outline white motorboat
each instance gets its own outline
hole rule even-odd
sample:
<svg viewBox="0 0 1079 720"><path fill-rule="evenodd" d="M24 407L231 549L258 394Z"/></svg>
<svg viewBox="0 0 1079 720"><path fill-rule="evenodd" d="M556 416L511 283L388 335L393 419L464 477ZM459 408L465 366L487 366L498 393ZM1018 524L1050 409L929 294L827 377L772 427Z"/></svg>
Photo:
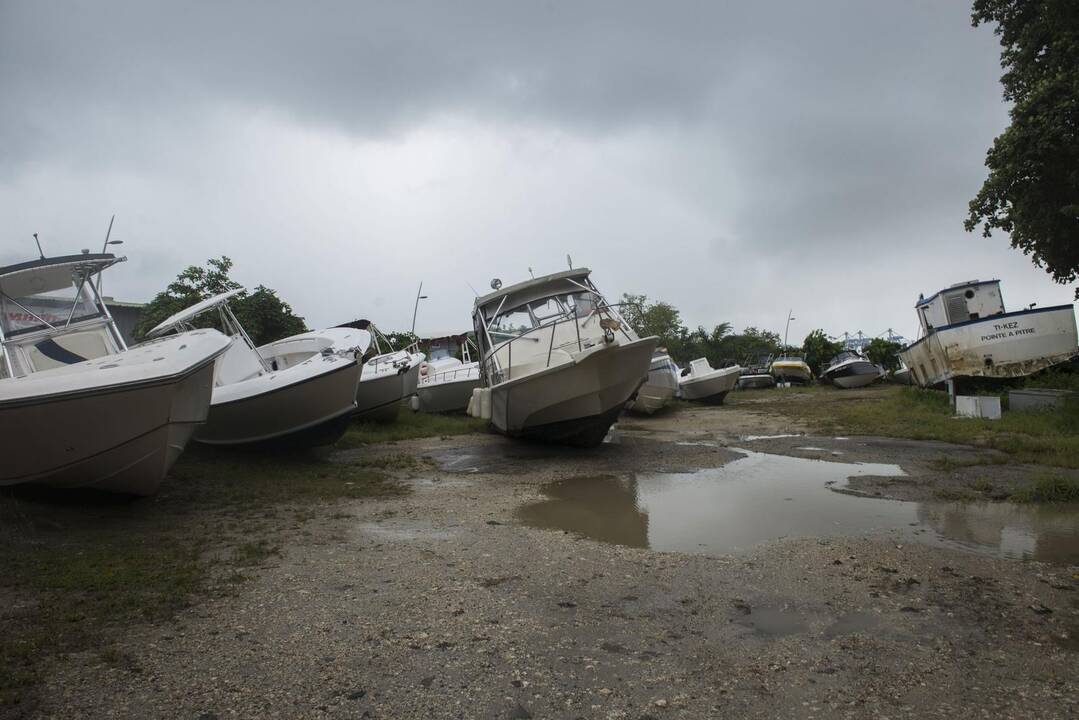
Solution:
<svg viewBox="0 0 1079 720"><path fill-rule="evenodd" d="M126 259L109 254L87 254L41 259L0 268L0 437L1 441L0 486L31 483L60 487L84 487L138 495L152 495L184 449L196 427L208 418L215 361L230 347L230 340L215 330L196 330L128 349L94 282L105 269Z"/></svg>
<svg viewBox="0 0 1079 720"><path fill-rule="evenodd" d="M769 368L770 374L779 382L799 384L808 384L812 379L812 371L802 357L794 356L782 356L772 361Z"/></svg>
<svg viewBox="0 0 1079 720"><path fill-rule="evenodd" d="M272 441L302 446L326 445L336 441L346 429L348 417L355 409L355 395L360 376L360 364L355 352L349 350L337 351L329 343L311 339L306 356L300 343L276 347L276 352L262 352L256 348L229 307L228 301L243 290L233 290L204 300L170 317L150 331L151 338L188 327L199 317L216 311L221 325L233 339L232 345L215 365L213 394L208 421L195 434L196 441L217 445L236 445Z"/></svg>
<svg viewBox="0 0 1079 720"><path fill-rule="evenodd" d="M441 335L427 340L428 360L419 364L418 384L415 395L411 398L411 406L415 411L434 413L465 412L474 390L482 385L478 361L472 361L470 343L466 333Z"/></svg>
<svg viewBox="0 0 1079 720"><path fill-rule="evenodd" d="M684 399L712 404L722 404L727 393L733 389L741 376L742 367L737 365L718 369L712 368L706 358L699 358L692 361L688 368L683 368L679 379L681 394Z"/></svg>
<svg viewBox="0 0 1079 720"><path fill-rule="evenodd" d="M957 284L940 291L928 298L920 297L916 306L923 337L900 351L900 356L918 385L925 387L939 386L952 379L970 377L1005 378L1026 376L1077 357L1079 350L1074 309L1071 304L1006 312L998 280L975 281Z"/></svg>
<svg viewBox="0 0 1079 720"><path fill-rule="evenodd" d="M476 299L473 317L485 387L476 390L469 405L469 414L489 420L497 431L512 436L554 441L580 446L598 445L647 374L658 337L639 338L612 305L608 304L590 279L589 269L575 268L502 288L499 280L492 281L494 292Z"/></svg>
<svg viewBox="0 0 1079 720"><path fill-rule="evenodd" d="M897 384L908 385L912 385L914 381L909 368L908 369L900 354L899 359L899 367L890 373L890 380Z"/></svg>
<svg viewBox="0 0 1079 720"><path fill-rule="evenodd" d="M396 419L402 400L416 392L420 365L424 359L424 355L403 350L383 352L382 342L388 342L371 322L360 320L345 325L299 334L259 347L260 354L267 358L286 350L287 346L299 343L300 348L315 338L319 343L307 347L307 354L301 356L310 357L319 352L316 348L322 344L336 352L353 351L366 358L362 365L360 381L355 390L355 407L353 415L362 419L386 422Z"/></svg>
<svg viewBox="0 0 1079 720"><path fill-rule="evenodd" d="M647 378L638 390L628 409L634 412L651 415L663 408L675 397L679 389L679 370L665 349L661 348L654 352Z"/></svg>
<svg viewBox="0 0 1079 720"><path fill-rule="evenodd" d="M880 368L855 350L844 350L830 360L828 365L822 372L822 377L840 388L851 389L868 385L881 378Z"/></svg>

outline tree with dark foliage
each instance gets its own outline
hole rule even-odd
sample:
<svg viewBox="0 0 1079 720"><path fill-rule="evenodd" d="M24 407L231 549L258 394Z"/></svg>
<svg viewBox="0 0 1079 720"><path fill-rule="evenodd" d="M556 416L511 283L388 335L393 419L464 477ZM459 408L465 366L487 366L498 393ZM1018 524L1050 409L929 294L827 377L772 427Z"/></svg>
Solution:
<svg viewBox="0 0 1079 720"><path fill-rule="evenodd" d="M1009 127L995 139L985 161L990 173L977 196L971 201L965 227L970 232L980 225L987 238L995 228L1010 234L1012 246L1031 256L1035 266L1044 267L1058 284L1073 283L1079 276L1079 0L975 0L972 12L973 26L995 22L1002 49L1001 53L1003 96L1011 105Z"/></svg>
<svg viewBox="0 0 1079 720"><path fill-rule="evenodd" d="M228 276L233 264L229 257L209 258L206 267L189 266L162 292L157 294L142 312L135 336L140 339L152 328L175 313L209 297L243 287ZM291 307L279 298L273 290L259 284L253 293L242 292L230 301L230 307L256 346L306 331L303 318L294 315ZM214 327L219 329L217 312L204 314L194 322L198 327Z"/></svg>

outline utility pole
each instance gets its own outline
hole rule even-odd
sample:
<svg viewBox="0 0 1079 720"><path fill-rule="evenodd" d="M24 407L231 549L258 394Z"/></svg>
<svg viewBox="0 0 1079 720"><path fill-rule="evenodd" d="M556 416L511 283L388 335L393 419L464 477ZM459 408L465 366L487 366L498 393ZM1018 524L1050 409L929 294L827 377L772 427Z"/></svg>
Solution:
<svg viewBox="0 0 1079 720"><path fill-rule="evenodd" d="M421 299L427 299L427 296L422 295L422 282L421 280L417 294L414 306L414 312L412 322L411 333L414 337L415 333L415 328L416 320L418 309L418 304Z"/></svg>

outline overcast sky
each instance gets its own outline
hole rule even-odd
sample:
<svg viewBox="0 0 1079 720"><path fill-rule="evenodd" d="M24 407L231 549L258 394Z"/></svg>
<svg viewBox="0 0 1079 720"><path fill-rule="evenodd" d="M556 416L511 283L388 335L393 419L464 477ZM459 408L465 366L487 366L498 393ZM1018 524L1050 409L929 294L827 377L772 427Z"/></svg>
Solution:
<svg viewBox="0 0 1079 720"><path fill-rule="evenodd" d="M984 179L984 153L1007 122L999 85L999 48L990 28L971 28L968 3L959 0L808 2L383 2L0 2L0 264L33 258L35 231L51 255L99 248L111 213L128 262L110 271L105 291L126 300L148 300L186 266L224 253L234 260L237 281L274 287L313 328L367 316L386 328L408 328L418 283L425 283L417 330L467 328L474 288L483 293L494 276L508 283L564 268L569 253L610 297L631 291L674 303L691 327L724 321L782 331L789 307L795 308L790 337L798 342L810 330L915 333L914 299L957 281L1000 277L1008 307L1071 302L1072 288L1055 285L1000 235L988 240L962 230L966 207Z"/></svg>

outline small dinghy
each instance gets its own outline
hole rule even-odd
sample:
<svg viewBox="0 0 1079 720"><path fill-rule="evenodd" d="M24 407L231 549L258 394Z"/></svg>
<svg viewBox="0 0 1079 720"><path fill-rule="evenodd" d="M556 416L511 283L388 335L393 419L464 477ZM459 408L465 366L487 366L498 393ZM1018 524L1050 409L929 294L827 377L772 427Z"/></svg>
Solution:
<svg viewBox="0 0 1079 720"><path fill-rule="evenodd" d="M840 388L849 389L864 387L881 378L880 368L858 352L851 350L846 350L833 357L822 373L823 378Z"/></svg>
<svg viewBox="0 0 1079 720"><path fill-rule="evenodd" d="M208 418L215 361L226 352L231 340L215 330L196 330L128 348L94 283L103 271L126 259L109 254L88 254L42 259L0 268L0 437L3 441L0 463L0 486L30 483L69 488L82 487L136 495L152 495L186 446L194 430Z"/></svg>
<svg viewBox="0 0 1079 720"><path fill-rule="evenodd" d="M692 361L688 368L683 368L679 379L681 394L683 399L711 404L722 404L726 395L734 388L741 376L742 367L737 365L718 369L712 368L706 358L699 358Z"/></svg>
<svg viewBox="0 0 1079 720"><path fill-rule="evenodd" d="M277 347L274 353L257 349L229 307L229 301L243 290L233 290L199 302L162 322L148 334L152 337L190 327L199 316L214 312L233 341L227 352L216 362L212 401L208 421L196 432L196 441L217 445L235 445L275 441L301 446L317 446L334 443L347 428L348 416L354 411L356 389L360 376L360 363L354 351L337 351L328 341L310 338L305 349L300 343Z"/></svg>

